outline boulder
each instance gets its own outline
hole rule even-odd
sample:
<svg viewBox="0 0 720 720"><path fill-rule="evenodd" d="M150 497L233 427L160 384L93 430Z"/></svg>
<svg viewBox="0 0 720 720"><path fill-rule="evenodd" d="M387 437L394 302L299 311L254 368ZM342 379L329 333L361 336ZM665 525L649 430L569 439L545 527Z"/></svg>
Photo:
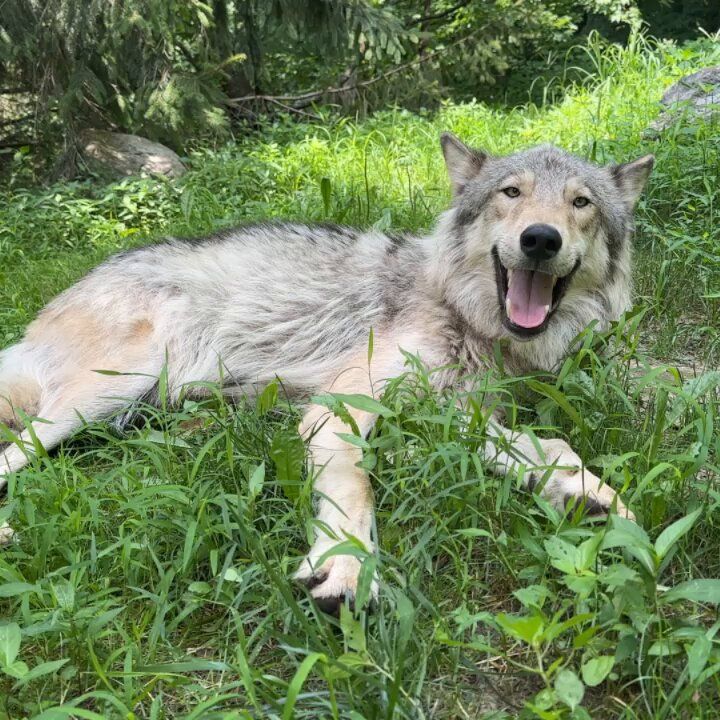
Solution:
<svg viewBox="0 0 720 720"><path fill-rule="evenodd" d="M77 165L84 165L92 172L103 177L116 179L141 174L159 174L174 179L184 174L185 169L178 155L166 146L139 136L92 129L81 132L77 145Z"/></svg>
<svg viewBox="0 0 720 720"><path fill-rule="evenodd" d="M681 117L690 114L703 119L708 119L715 113L720 112L720 66L706 68L680 79L666 90L660 102L662 107L661 115L651 124L646 132L646 136L653 137L674 124Z"/></svg>

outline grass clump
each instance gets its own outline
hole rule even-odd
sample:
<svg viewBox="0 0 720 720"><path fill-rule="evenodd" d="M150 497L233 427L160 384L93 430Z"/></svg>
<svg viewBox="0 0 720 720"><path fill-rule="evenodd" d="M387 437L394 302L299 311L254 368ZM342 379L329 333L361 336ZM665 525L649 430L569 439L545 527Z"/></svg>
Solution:
<svg viewBox="0 0 720 720"><path fill-rule="evenodd" d="M720 585L717 390L718 187L717 126L682 122L656 142L641 138L665 86L686 72L718 62L718 49L704 40L681 49L633 40L626 49L592 47L596 72L554 105L505 109L476 104L450 105L430 116L388 110L360 124L330 119L324 126L279 123L217 151L197 152L183 181L134 180L102 188L76 183L40 190L7 187L0 204L4 343L15 341L40 306L109 253L166 233L196 235L242 221L280 217L424 231L449 199L436 141L442 129L498 153L549 140L604 163L655 151L658 166L640 206L636 247L636 309L605 336L585 332L578 350L553 377L482 377L460 413L454 398L432 394L425 372L411 364L382 400L390 410L369 439L365 462L372 468L380 543L378 563L382 599L373 612L344 610L339 619L325 618L289 579L311 533L312 501L296 430L298 409L284 401L280 385L234 409L218 394L171 410L146 409L140 426L122 437L98 423L12 477L0 520L10 518L20 538L0 555L0 718L462 718L466 717L615 718L717 717L720 670ZM566 438L593 470L626 494L640 524L561 515L538 498L486 473L477 451L485 441L484 397L500 398L513 422Z"/></svg>

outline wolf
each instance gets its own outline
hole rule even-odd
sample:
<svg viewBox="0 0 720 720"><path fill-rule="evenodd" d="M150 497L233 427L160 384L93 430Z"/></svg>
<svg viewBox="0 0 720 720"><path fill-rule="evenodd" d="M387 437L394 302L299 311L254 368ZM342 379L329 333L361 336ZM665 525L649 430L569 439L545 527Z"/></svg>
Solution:
<svg viewBox="0 0 720 720"><path fill-rule="evenodd" d="M443 133L441 143L452 189L452 204L426 236L394 235L333 225L312 226L283 222L265 223L220 232L203 239L171 239L113 256L48 304L28 327L22 341L0 353L0 421L19 430L19 440L0 453L0 482L27 463L38 445L50 449L86 423L123 414L135 401L157 401L158 376L164 370L170 398L176 400L198 381L222 383L229 394L244 395L277 378L298 398L327 393L378 395L388 379L402 374L407 353L413 354L428 368L445 368L431 376L439 390L466 383L492 366L497 343L506 369L514 373L555 369L572 347L573 339L592 322L604 329L629 307L631 296L631 242L634 208L654 163L651 155L627 163L600 167L552 146L541 146L500 157L469 147L452 134ZM309 405L299 428L309 444L317 503L316 539L295 574L321 606L331 611L356 593L360 564L356 556L330 552L348 536L374 550L372 493L368 477L358 465L362 451L344 440L345 423L323 405ZM559 509L578 501L594 513L616 512L633 517L616 493L588 470L565 440L535 438L503 428L499 417L491 425L484 459L496 473L520 475L525 486L542 494ZM368 434L377 419L373 412L348 408L361 434ZM368 361L367 342L372 328L375 350Z"/></svg>

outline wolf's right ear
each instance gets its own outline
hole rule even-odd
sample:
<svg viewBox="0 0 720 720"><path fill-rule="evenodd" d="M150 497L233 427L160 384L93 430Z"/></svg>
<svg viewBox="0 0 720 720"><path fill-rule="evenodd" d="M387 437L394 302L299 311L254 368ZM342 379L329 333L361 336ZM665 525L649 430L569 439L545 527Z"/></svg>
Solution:
<svg viewBox="0 0 720 720"><path fill-rule="evenodd" d="M455 195L460 194L470 180L477 176L488 157L485 153L468 147L454 135L448 132L443 132L440 137L441 145L447 169Z"/></svg>

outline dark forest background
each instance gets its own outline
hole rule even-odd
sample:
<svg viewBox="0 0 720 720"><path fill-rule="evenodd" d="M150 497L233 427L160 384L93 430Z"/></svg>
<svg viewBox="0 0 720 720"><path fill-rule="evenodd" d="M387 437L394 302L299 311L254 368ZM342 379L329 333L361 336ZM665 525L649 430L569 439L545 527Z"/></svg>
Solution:
<svg viewBox="0 0 720 720"><path fill-rule="evenodd" d="M327 0L90 0L0 0L0 150L8 153L27 145L70 143L82 129L89 127L141 134L182 151L196 145L221 141L268 116L285 112L301 119L313 116L313 105L333 106L340 112L356 115L393 104L416 110L435 107L445 99L511 103L541 102L582 76L589 57L578 48L593 31L612 41L623 41L632 30L644 27L649 35L681 41L720 27L720 4L715 0L628 1L624 0Z"/></svg>

